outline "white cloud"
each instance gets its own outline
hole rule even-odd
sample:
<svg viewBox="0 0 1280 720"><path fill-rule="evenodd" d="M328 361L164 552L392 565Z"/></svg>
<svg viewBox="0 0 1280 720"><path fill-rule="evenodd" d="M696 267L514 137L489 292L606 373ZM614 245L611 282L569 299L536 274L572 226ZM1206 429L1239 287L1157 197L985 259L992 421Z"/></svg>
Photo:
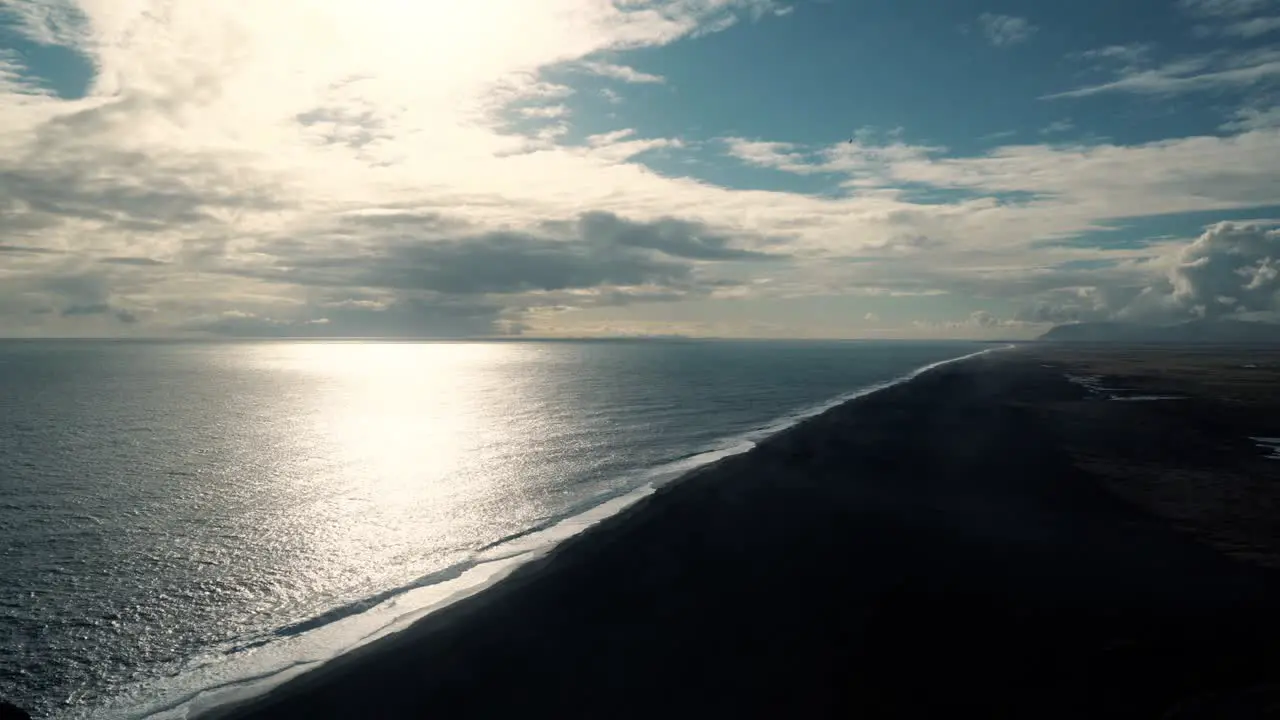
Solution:
<svg viewBox="0 0 1280 720"><path fill-rule="evenodd" d="M595 147L614 144L627 138L635 134L635 130L628 128L590 136L586 139L590 146Z"/></svg>
<svg viewBox="0 0 1280 720"><path fill-rule="evenodd" d="M984 13L978 17L979 26L987 40L993 45L999 47L1014 45L1027 41L1039 29L1024 18L1007 15L988 13Z"/></svg>
<svg viewBox="0 0 1280 720"><path fill-rule="evenodd" d="M1228 137L1190 137L1130 146L1101 144L1003 146L974 157L944 157L945 148L896 142L880 145L847 142L815 150L790 144L729 140L728 153L746 162L799 174L840 173L847 175L853 188L894 188L908 183L993 194L1022 193L1032 198L1021 203L1004 204L989 198L942 206L897 206L899 212L915 211L923 218L958 213L968 216L999 215L1008 222L1034 219L1040 236L1054 234L1054 225L1064 232L1086 230L1093 219L1264 205L1273 201L1267 186L1280 180L1280 133L1269 129Z"/></svg>
<svg viewBox="0 0 1280 720"><path fill-rule="evenodd" d="M1280 162L1280 132L1262 131L1230 137L1191 137L1130 146L1107 144L1050 147L1033 145L1001 147L980 157L901 162L892 166L893 177L900 181L921 182L943 187L979 189L990 193L1021 192L1038 195L1061 212L1081 211L1095 218L1133 216L1269 204L1263 189L1280 175L1271 164Z"/></svg>
<svg viewBox="0 0 1280 720"><path fill-rule="evenodd" d="M1275 6L1275 0L1178 0L1178 6L1187 13L1201 17L1236 17L1264 10Z"/></svg>
<svg viewBox="0 0 1280 720"><path fill-rule="evenodd" d="M25 251L0 272L8 288L21 287L36 302L54 302L67 283L46 290L36 279L60 272L59 266L92 267L103 292L90 303L66 297L66 307L153 307L155 321L177 326L188 312L218 313L217 304L261 308L257 318L285 316L267 306L301 307L310 301L298 286L252 273L275 262L288 247L305 241L317 257L381 240L352 234L322 240L308 234L354 209L412 207L482 228L527 228L633 197L622 209L635 217L654 218L699 207L699 200L677 200L697 183L667 180L627 161L640 152L682 146L677 138L614 139L585 148L563 148L570 86L548 82L540 71L606 53L671 42L743 13L756 18L781 8L768 0L663 0L638 4L577 0L405 3L398 0L290 0L232 7L216 0L59 1L3 3L17 27L37 42L67 46L90 57L97 74L84 100L59 100L29 84L17 56L0 56L0 193L6 242ZM586 68L632 82L655 80L624 65L595 62ZM155 265L97 264L97 259L127 254L156 259ZM238 273L211 287L193 279L208 270ZM513 116L541 122L525 136L507 129ZM108 323L110 313L80 313L79 320Z"/></svg>
<svg viewBox="0 0 1280 720"><path fill-rule="evenodd" d="M1265 48L1257 50L1235 53L1220 52L1187 57L1156 67L1126 67L1115 80L1043 96L1045 99L1074 98L1107 93L1128 93L1154 95L1164 95L1229 88L1245 88L1280 78L1280 49Z"/></svg>
<svg viewBox="0 0 1280 720"><path fill-rule="evenodd" d="M845 295L871 287L885 293L950 293L1030 302L1063 288L1094 286L1106 293L1120 292L1108 307L1122 304L1166 270L1156 262L1184 242L1174 238L1154 239L1138 248L1114 249L1044 245L1043 241L1110 229L1102 220L1170 213L1251 207L1275 203L1269 188L1280 182L1280 132L1267 130L1226 138L1209 136L1157 142L1128 147L1107 144L1005 146L976 157L947 158L927 147L905 146L885 154L895 159L851 169L851 195L843 202L819 205L806 212L791 274L775 275L768 293ZM806 174L826 164L830 153L789 145L754 154L782 170L798 166ZM897 187L906 184L965 193L943 204L913 205L899 193L864 189ZM1106 314L1099 307L1080 308L1080 300L1072 300L1073 313L1090 319ZM1070 270L1075 261L1103 264Z"/></svg>
<svg viewBox="0 0 1280 720"><path fill-rule="evenodd" d="M1268 11L1280 10L1280 3L1275 0L1179 0L1179 6L1185 12L1206 22L1195 27L1198 35L1218 35L1242 38L1254 38L1280 29L1280 16L1259 14Z"/></svg>
<svg viewBox="0 0 1280 720"><path fill-rule="evenodd" d="M630 66L596 61L582 62L580 66L583 70L597 75L630 83L662 83L666 80L661 76L638 71Z"/></svg>
<svg viewBox="0 0 1280 720"><path fill-rule="evenodd" d="M991 327L1000 325L1003 322L987 311L974 311L970 316L969 323L982 327Z"/></svg>
<svg viewBox="0 0 1280 720"><path fill-rule="evenodd" d="M783 142L770 142L737 138L724 138L730 155L750 165L776 169L804 174L819 171L796 155L797 146Z"/></svg>
<svg viewBox="0 0 1280 720"><path fill-rule="evenodd" d="M643 152L666 148L680 148L684 146L683 141L673 138L650 138L646 139L632 138L635 132L632 128L589 136L586 141L591 149L585 152L584 156L612 162L623 162Z"/></svg>
<svg viewBox="0 0 1280 720"><path fill-rule="evenodd" d="M1186 138L1142 145L1006 146L975 157L955 158L933 143L865 132L827 148L731 137L723 147L743 163L829 179L847 192L840 196L732 189L654 172L634 160L643 153L677 153L690 147L681 137L651 137L617 105L616 129L571 145L573 80L550 81L599 57L619 58L605 74L625 80L625 51L664 43L786 8L754 0L663 0L640 3L575 0L406 3L395 0L293 0L232 6L214 0L85 0L81 5L51 4L22 18L38 41L68 44L89 56L98 72L86 98L66 101L32 89L17 58L0 58L0 308L7 332L137 333L191 329L229 333L468 333L511 331L532 323L547 331L572 308L629 308L714 301L868 295L924 297L952 291L1021 298L1106 280L1133 285L1157 272L1146 263L1156 250L1039 247L1036 242L1099 229L1101 220L1131 215L1244 207L1270 202L1280 178L1280 133L1251 116L1240 136ZM1088 278L1057 265L1098 258L1115 265ZM671 326L732 335L732 323L681 321L673 310ZM913 202L905 185L952 194L945 202ZM657 329L636 318L627 327Z"/></svg>
<svg viewBox="0 0 1280 720"><path fill-rule="evenodd" d="M1220 30L1222 34L1245 38L1254 38L1280 29L1280 16L1270 16L1266 17L1260 17L1234 22L1227 25Z"/></svg>
<svg viewBox="0 0 1280 720"><path fill-rule="evenodd" d="M1039 300L1023 306L1014 319L1028 323L1045 324L1095 320L1116 320L1164 323L1183 321L1196 318L1234 316L1280 319L1280 232L1275 221L1264 221L1226 222L1209 225L1199 237L1171 244L1145 264L1146 272L1129 277L1127 282L1104 285L1063 286L1041 294Z"/></svg>
<svg viewBox="0 0 1280 720"><path fill-rule="evenodd" d="M922 160L946 149L938 146L916 146L897 140L887 143L876 143L870 133L860 133L850 141L815 150L806 149L790 143L749 140L741 138L723 138L729 155L747 164L803 175L824 173L846 175L845 183L850 187L875 188L891 184L887 179L891 175L890 168L897 163Z"/></svg>
<svg viewBox="0 0 1280 720"><path fill-rule="evenodd" d="M1101 59L1110 60L1118 60L1128 63L1134 63L1144 60L1152 50L1152 45L1145 43L1131 43L1106 46L1081 52L1077 55L1082 59L1097 60Z"/></svg>
<svg viewBox="0 0 1280 720"><path fill-rule="evenodd" d="M1001 318L985 310L977 310L961 320L943 321L917 320L912 323L919 329L936 334L966 336L977 335L981 337L1009 337L1013 335L1027 335L1031 324L1022 320Z"/></svg>
<svg viewBox="0 0 1280 720"><path fill-rule="evenodd" d="M20 32L30 39L40 44L47 45L82 46L92 40L85 16L75 0L4 0L0 5L0 19L8 17Z"/></svg>
<svg viewBox="0 0 1280 720"><path fill-rule="evenodd" d="M1006 130L1002 131L999 131L986 134L980 137L980 140L986 141L999 140L1012 137L1018 134L1018 130Z"/></svg>
<svg viewBox="0 0 1280 720"><path fill-rule="evenodd" d="M1223 125L1222 129L1233 132L1275 129L1280 128L1280 105L1272 105L1265 107L1245 107L1237 110L1233 115L1233 119Z"/></svg>
<svg viewBox="0 0 1280 720"><path fill-rule="evenodd" d="M16 102L31 102L31 97L48 96L47 92L29 79L26 66L19 54L13 51L0 48L0 93Z"/></svg>
<svg viewBox="0 0 1280 720"><path fill-rule="evenodd" d="M1194 242L1183 249L1169 275L1169 283L1172 288L1171 298L1177 306L1196 316L1214 316L1242 312L1280 312L1280 229L1259 224L1239 223L1219 223L1209 228Z"/></svg>
<svg viewBox="0 0 1280 720"><path fill-rule="evenodd" d="M568 107L562 104L550 105L532 106L517 108L516 112L520 115L531 118L560 118L569 114L570 112Z"/></svg>
<svg viewBox="0 0 1280 720"><path fill-rule="evenodd" d="M1072 131L1075 127L1074 123L1068 119L1061 119L1053 122L1041 129L1040 133L1045 135L1052 134L1057 134Z"/></svg>

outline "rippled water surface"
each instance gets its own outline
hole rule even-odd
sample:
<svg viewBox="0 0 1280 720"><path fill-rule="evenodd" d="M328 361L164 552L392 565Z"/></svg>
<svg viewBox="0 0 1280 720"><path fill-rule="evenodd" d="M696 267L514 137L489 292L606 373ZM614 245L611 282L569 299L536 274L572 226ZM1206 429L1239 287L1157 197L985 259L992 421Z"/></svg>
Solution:
<svg viewBox="0 0 1280 720"><path fill-rule="evenodd" d="M108 702L160 692L158 682L256 652L354 615L474 562L478 549L666 477L764 434L832 398L977 349L962 343L582 342L408 343L0 341L0 696L47 715L97 715Z"/></svg>

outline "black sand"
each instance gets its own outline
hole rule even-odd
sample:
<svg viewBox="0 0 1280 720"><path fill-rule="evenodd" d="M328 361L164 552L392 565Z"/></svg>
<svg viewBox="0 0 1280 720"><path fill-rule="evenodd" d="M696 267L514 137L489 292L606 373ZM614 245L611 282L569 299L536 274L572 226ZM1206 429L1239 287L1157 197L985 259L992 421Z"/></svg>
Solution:
<svg viewBox="0 0 1280 720"><path fill-rule="evenodd" d="M1156 502L1161 476L1187 472L1268 487L1280 481L1280 465L1237 434L1231 409L1191 382L1178 387L1213 412L1168 411L1169 402L1109 403L1062 379L1064 370L1089 358L1003 353L938 369L911 382L841 406L740 455L701 470L589 531L495 587L225 714L243 718L399 717L890 717L953 716L1050 718L1263 717L1280 681L1280 583L1251 555L1267 558L1266 543L1232 556L1200 540L1220 531L1223 512L1194 513L1196 488L1185 489L1183 526L1174 526L1169 508ZM1280 435L1280 401L1254 434ZM1120 493L1129 468L1141 468L1144 479ZM1237 423L1253 427L1266 413Z"/></svg>

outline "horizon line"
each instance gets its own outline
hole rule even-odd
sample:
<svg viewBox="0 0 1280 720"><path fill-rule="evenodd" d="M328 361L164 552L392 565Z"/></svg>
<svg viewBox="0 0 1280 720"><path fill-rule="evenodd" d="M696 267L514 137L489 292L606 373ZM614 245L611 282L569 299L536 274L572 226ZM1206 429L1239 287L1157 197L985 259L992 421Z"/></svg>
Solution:
<svg viewBox="0 0 1280 720"><path fill-rule="evenodd" d="M882 341L919 342L967 342L992 343L1029 342L1025 339L945 337L805 337L772 336L768 337L653 335L529 336L321 336L174 336L0 336L0 341L72 341L247 342L412 342L416 343L497 342L672 341L696 341L833 342L869 342Z"/></svg>

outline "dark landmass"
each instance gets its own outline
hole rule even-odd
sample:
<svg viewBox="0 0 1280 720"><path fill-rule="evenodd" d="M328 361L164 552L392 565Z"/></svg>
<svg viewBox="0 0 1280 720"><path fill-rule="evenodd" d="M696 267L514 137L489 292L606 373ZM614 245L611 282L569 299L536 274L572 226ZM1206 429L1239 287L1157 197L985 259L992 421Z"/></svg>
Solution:
<svg viewBox="0 0 1280 720"><path fill-rule="evenodd" d="M1039 338L1043 341L1063 342L1153 343L1176 344L1211 343L1244 344L1280 344L1280 324L1263 322L1222 319L1205 319L1170 325L1151 325L1117 322L1086 322L1061 325L1053 328Z"/></svg>
<svg viewBox="0 0 1280 720"><path fill-rule="evenodd" d="M1096 388L1089 395L1098 402L1042 410L1053 419L1061 443L1076 463L1113 492L1234 557L1280 570L1280 458L1269 459L1266 447L1251 438L1280 438L1280 347L1248 350L1208 345L1174 351L1146 348L1024 348L1022 354L1082 379ZM1130 443L1134 424L1163 440L1158 444Z"/></svg>
<svg viewBox="0 0 1280 720"><path fill-rule="evenodd" d="M845 404L766 441L754 450L700 470L573 539L490 590L425 618L412 628L355 651L244 706L207 715L243 718L403 717L862 717L1172 718L1273 717L1280 705L1280 592L1276 514L1280 468L1249 436L1280 437L1280 354L1135 350L1069 351L1046 347L999 353L937 369L906 383ZM1178 400L1125 401L1149 395L1176 395ZM1065 374L1110 376L1068 381Z"/></svg>

